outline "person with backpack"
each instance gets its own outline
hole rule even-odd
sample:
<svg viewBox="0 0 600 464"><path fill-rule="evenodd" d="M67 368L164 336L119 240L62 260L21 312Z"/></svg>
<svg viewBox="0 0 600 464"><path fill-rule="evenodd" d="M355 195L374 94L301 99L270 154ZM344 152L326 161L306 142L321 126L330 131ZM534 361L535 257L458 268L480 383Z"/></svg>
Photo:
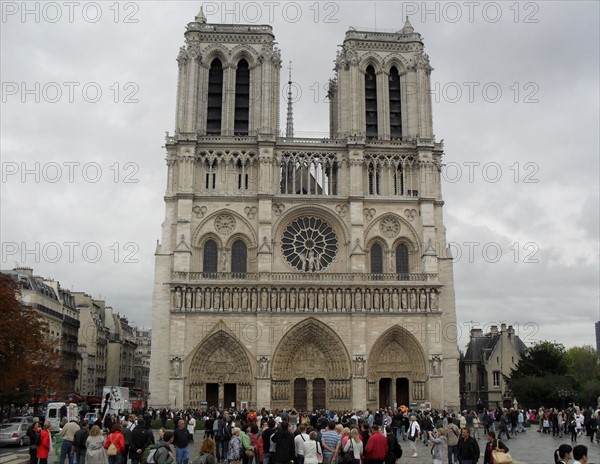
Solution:
<svg viewBox="0 0 600 464"><path fill-rule="evenodd" d="M107 450L108 460L108 464L121 464L122 454L125 450L125 446L124 437L121 431L121 427L118 423L111 426L111 433L107 436L103 447Z"/></svg>
<svg viewBox="0 0 600 464"><path fill-rule="evenodd" d="M216 446L215 441L209 438L207 438L202 441L202 443L199 456L195 459L194 458L193 464L217 464L216 455Z"/></svg>
<svg viewBox="0 0 600 464"><path fill-rule="evenodd" d="M275 453L275 464L288 464L294 460L295 454L295 446L293 434L289 430L289 425L287 421L282 421L280 426L281 428L273 435L271 439L276 445Z"/></svg>
<svg viewBox="0 0 600 464"><path fill-rule="evenodd" d="M75 452L76 460L77 464L85 464L86 448L86 442L90 432L89 428L89 424L87 420L83 420L81 424L80 430L75 433L73 444L75 448Z"/></svg>
<svg viewBox="0 0 600 464"><path fill-rule="evenodd" d="M460 436L460 431L454 422L453 417L448 417L448 427L447 425L446 430L448 453L448 464L458 463L458 443ZM488 417L486 414L484 417Z"/></svg>
<svg viewBox="0 0 600 464"><path fill-rule="evenodd" d="M171 445L173 441L173 432L169 431L166 431L161 439L158 440L156 444L156 449L150 452L147 460L147 464L173 464L175 461L175 454L172 449Z"/></svg>
<svg viewBox="0 0 600 464"><path fill-rule="evenodd" d="M150 435L152 435L152 431L147 429L145 425L145 421L142 419L138 419L138 424L131 433L129 457L131 460L131 464L140 464L143 455L146 448L151 444Z"/></svg>
<svg viewBox="0 0 600 464"><path fill-rule="evenodd" d="M272 436L275 432L275 422L272 417L267 420L267 428L262 432L261 436L263 444L263 464L271 464L271 440L270 440Z"/></svg>

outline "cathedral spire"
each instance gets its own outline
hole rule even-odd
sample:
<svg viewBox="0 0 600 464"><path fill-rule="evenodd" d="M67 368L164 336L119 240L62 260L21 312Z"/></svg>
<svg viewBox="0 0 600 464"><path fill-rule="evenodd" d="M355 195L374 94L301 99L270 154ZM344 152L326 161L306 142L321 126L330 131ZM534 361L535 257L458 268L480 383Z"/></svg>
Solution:
<svg viewBox="0 0 600 464"><path fill-rule="evenodd" d="M195 20L198 23L206 24L207 20L203 12L203 9L201 5L199 13L196 15Z"/></svg>
<svg viewBox="0 0 600 464"><path fill-rule="evenodd" d="M292 93L291 89L292 83L291 73L292 69L290 60L288 68L289 72L288 87L288 97L287 110L286 133L286 137L293 137L293 119L292 98Z"/></svg>
<svg viewBox="0 0 600 464"><path fill-rule="evenodd" d="M403 28L402 33L406 34L410 34L414 32L414 29L412 25L409 20L408 16L406 16L406 20Z"/></svg>

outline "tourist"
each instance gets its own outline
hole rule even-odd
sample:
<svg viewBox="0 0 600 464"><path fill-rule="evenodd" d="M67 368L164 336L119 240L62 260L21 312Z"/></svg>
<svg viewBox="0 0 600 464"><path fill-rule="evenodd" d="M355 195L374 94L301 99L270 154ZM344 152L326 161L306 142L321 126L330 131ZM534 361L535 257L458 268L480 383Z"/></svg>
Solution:
<svg viewBox="0 0 600 464"><path fill-rule="evenodd" d="M567 444L562 444L554 453L554 458L555 464L567 464L572 458L572 447Z"/></svg>
<svg viewBox="0 0 600 464"><path fill-rule="evenodd" d="M192 414L188 414L188 421L187 428L189 436L190 443L194 443L194 436L196 424L196 420Z"/></svg>
<svg viewBox="0 0 600 464"><path fill-rule="evenodd" d="M323 450L323 460L324 464L335 463L337 456L339 452L341 440L340 436L335 432L335 427L336 425L334 421L329 421L327 425L327 430L322 433L321 442Z"/></svg>
<svg viewBox="0 0 600 464"><path fill-rule="evenodd" d="M432 453L432 464L442 464L444 457L444 450L447 449L447 436L446 438L447 431L443 428L439 428L435 434L432 430L429 434L430 439L433 444Z"/></svg>
<svg viewBox="0 0 600 464"><path fill-rule="evenodd" d="M349 438L346 442L343 449L344 453L352 452L354 459L354 464L360 464L363 451L363 444L361 440L357 429L353 428L350 432Z"/></svg>
<svg viewBox="0 0 600 464"><path fill-rule="evenodd" d="M462 464L475 464L479 458L480 454L480 449L478 444L476 440L470 436L469 431L466 427L462 429L462 435L458 442L457 449L458 461Z"/></svg>
<svg viewBox="0 0 600 464"><path fill-rule="evenodd" d="M113 424L111 428L111 432L106 438L104 445L104 447L107 451L109 464L121 464L122 460L122 454L125 449L124 437L121 431L121 426L118 424ZM116 454L112 454L115 447L116 449Z"/></svg>
<svg viewBox="0 0 600 464"><path fill-rule="evenodd" d="M483 464L493 464L492 452L497 449L502 451L506 453L509 449L500 439L496 439L495 432L488 432L488 442L486 445L484 453L484 459Z"/></svg>
<svg viewBox="0 0 600 464"><path fill-rule="evenodd" d="M205 438L202 443L199 453L199 461L198 459L199 464L217 464L216 455L216 446L215 441L209 438Z"/></svg>
<svg viewBox="0 0 600 464"><path fill-rule="evenodd" d="M178 426L173 433L173 443L175 447L176 457L176 464L188 464L190 457L189 442L190 442L188 430L185 427L185 423L183 419L179 419L177 422Z"/></svg>
<svg viewBox="0 0 600 464"><path fill-rule="evenodd" d="M104 438L101 430L98 425L94 425L91 429L88 437L86 440L86 449L85 464L107 464L108 462L107 456L104 447Z"/></svg>
<svg viewBox="0 0 600 464"><path fill-rule="evenodd" d="M318 435L316 431L312 431L309 435L310 440L303 443L304 459L304 464L318 464L322 463L323 451L321 446L317 438Z"/></svg>
<svg viewBox="0 0 600 464"><path fill-rule="evenodd" d="M287 421L282 421L279 430L271 437L276 446L274 463L277 464L288 464L294 460L295 454L295 446L293 434L289 430L289 425Z"/></svg>
<svg viewBox="0 0 600 464"><path fill-rule="evenodd" d="M81 428L75 434L74 439L74 443L76 459L77 464L85 464L86 450L86 443L90 433L89 428L89 424L87 420L84 420L81 424Z"/></svg>
<svg viewBox="0 0 600 464"><path fill-rule="evenodd" d="M378 425L372 425L372 433L366 446L365 449L366 456L369 464L384 464L388 451L388 447L387 438L381 433Z"/></svg>
<svg viewBox="0 0 600 464"><path fill-rule="evenodd" d="M171 444L173 443L174 435L172 431L165 431L163 437L156 442L157 447L154 453L154 464L173 464L175 460L175 454L172 449Z"/></svg>
<svg viewBox="0 0 600 464"><path fill-rule="evenodd" d="M29 438L29 446L30 464L37 464L38 459L37 456L37 447L39 442L39 438L41 431L39 424L39 420L37 417L33 417L33 422L28 428L26 434Z"/></svg>
<svg viewBox="0 0 600 464"><path fill-rule="evenodd" d="M396 439L394 434L392 432L392 428L390 424L385 427L385 432L387 443L388 449L385 461L388 464L395 464L397 459L400 459L402 455L402 449L399 443Z"/></svg>
<svg viewBox="0 0 600 464"><path fill-rule="evenodd" d="M306 424L300 424L297 429L298 431L294 439L295 448L296 464L304 464L304 448L303 444L311 438L306 433Z"/></svg>
<svg viewBox="0 0 600 464"><path fill-rule="evenodd" d="M417 451L415 443L421 431L416 417L417 416L411 414L410 419L409 427L407 432L410 446L412 450L412 457L417 457Z"/></svg>
<svg viewBox="0 0 600 464"><path fill-rule="evenodd" d="M58 434L63 438L60 455L59 464L64 464L66 458L68 457L69 464L74 464L74 452L73 443L75 434L80 428L78 424L75 419L74 419L64 425Z"/></svg>
<svg viewBox="0 0 600 464"><path fill-rule="evenodd" d="M582 445L577 445L573 448L573 452L572 456L574 460L572 464L587 464L588 462L588 449L586 446Z"/></svg>
<svg viewBox="0 0 600 464"><path fill-rule="evenodd" d="M231 438L228 442L228 446L227 450L226 459L230 462L239 462L241 457L242 449L242 445L240 435L241 430L234 426L231 430Z"/></svg>
<svg viewBox="0 0 600 464"><path fill-rule="evenodd" d="M39 464L48 464L48 458L50 453L54 453L52 443L51 430L52 426L50 422L46 421L44 424L43 430L40 433L40 442L38 446L37 445L36 455L39 461Z"/></svg>

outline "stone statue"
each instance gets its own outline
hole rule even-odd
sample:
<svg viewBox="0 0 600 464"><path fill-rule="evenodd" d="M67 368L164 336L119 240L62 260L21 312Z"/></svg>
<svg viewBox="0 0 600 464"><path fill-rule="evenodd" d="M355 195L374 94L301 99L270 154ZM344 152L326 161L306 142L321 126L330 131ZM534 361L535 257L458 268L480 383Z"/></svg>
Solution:
<svg viewBox="0 0 600 464"><path fill-rule="evenodd" d="M408 306L407 303L407 294L405 290L402 290L401 299L401 308L404 310L406 310Z"/></svg>
<svg viewBox="0 0 600 464"><path fill-rule="evenodd" d="M221 309L221 295L220 290L219 288L215 288L214 291L214 295L213 300L214 304L213 307L216 311L220 311Z"/></svg>
<svg viewBox="0 0 600 464"><path fill-rule="evenodd" d="M399 309L399 300L398 293L397 289L394 289L392 293L391 300L391 309L395 311Z"/></svg>
<svg viewBox="0 0 600 464"><path fill-rule="evenodd" d="M434 356L433 356L431 361L432 371L432 375L437 376L441 375L441 361L440 356L436 355Z"/></svg>
<svg viewBox="0 0 600 464"><path fill-rule="evenodd" d="M238 288L234 288L233 290L232 301L232 307L236 312L239 308L240 304L240 296Z"/></svg>
<svg viewBox="0 0 600 464"><path fill-rule="evenodd" d="M301 289L299 293L298 309L303 310L307 309L306 308L306 299L305 290L303 289Z"/></svg>
<svg viewBox="0 0 600 464"><path fill-rule="evenodd" d="M264 378L268 378L268 358L264 356L259 359L260 375L260 377Z"/></svg>
<svg viewBox="0 0 600 464"><path fill-rule="evenodd" d="M277 290L275 289L270 289L270 307L271 311L275 312L277 309Z"/></svg>
<svg viewBox="0 0 600 464"><path fill-rule="evenodd" d="M364 365L365 361L363 356L357 356L355 359L355 375L358 376L364 376Z"/></svg>
<svg viewBox="0 0 600 464"><path fill-rule="evenodd" d="M387 289L384 289L382 295L382 309L385 311L389 311L390 309L390 297L389 293Z"/></svg>
<svg viewBox="0 0 600 464"><path fill-rule="evenodd" d="M364 308L366 311L370 311L372 307L372 299L371 292L368 288L365 292L364 303Z"/></svg>
<svg viewBox="0 0 600 464"><path fill-rule="evenodd" d="M325 302L324 293L322 289L319 289L317 293L317 309L322 310L326 309L325 308Z"/></svg>
<svg viewBox="0 0 600 464"><path fill-rule="evenodd" d="M252 289L250 295L250 307L252 311L256 311L258 306L258 296L257 291L256 289Z"/></svg>
<svg viewBox="0 0 600 464"><path fill-rule="evenodd" d="M351 311L352 305L352 296L350 290L351 289L346 289L344 293L344 310L349 311Z"/></svg>
<svg viewBox="0 0 600 464"><path fill-rule="evenodd" d="M425 290L422 289L420 292L420 309L426 310L427 308L427 295L425 291Z"/></svg>
<svg viewBox="0 0 600 464"><path fill-rule="evenodd" d="M333 311L334 309L334 297L332 292L331 289L329 289L327 290L326 299L326 307L328 311Z"/></svg>
<svg viewBox="0 0 600 464"><path fill-rule="evenodd" d="M341 311L343 308L343 299L342 290L338 288L336 291L335 298L335 308L333 308L337 311Z"/></svg>
<svg viewBox="0 0 600 464"><path fill-rule="evenodd" d="M243 311L246 311L248 308L248 292L246 288L242 289L241 297L241 301L240 306Z"/></svg>
<svg viewBox="0 0 600 464"><path fill-rule="evenodd" d="M355 294L354 302L354 306L355 310L361 310L363 306L362 303L362 294L360 290L361 289L356 289Z"/></svg>
<svg viewBox="0 0 600 464"><path fill-rule="evenodd" d="M264 310L268 309L268 294L266 289L264 287L261 291L260 307L263 311Z"/></svg>
<svg viewBox="0 0 600 464"><path fill-rule="evenodd" d="M312 311L314 310L315 306L315 297L313 289L309 289L308 294L307 300L308 302L308 309Z"/></svg>
<svg viewBox="0 0 600 464"><path fill-rule="evenodd" d="M430 306L431 310L437 310L438 308L438 297L437 293L435 289L432 289L430 293Z"/></svg>
<svg viewBox="0 0 600 464"><path fill-rule="evenodd" d="M410 295L410 309L415 310L417 307L417 302L416 293L414 289L412 289Z"/></svg>
<svg viewBox="0 0 600 464"><path fill-rule="evenodd" d="M223 288L223 309L227 310L230 309L230 298L231 300L230 290L229 288L225 288L224 290Z"/></svg>
<svg viewBox="0 0 600 464"><path fill-rule="evenodd" d="M296 309L296 291L295 289L291 289L290 291L289 298L289 309L293 311Z"/></svg>
<svg viewBox="0 0 600 464"><path fill-rule="evenodd" d="M195 307L198 309L203 309L203 291L199 288L197 289L196 290L196 303Z"/></svg>
<svg viewBox="0 0 600 464"><path fill-rule="evenodd" d="M179 288L178 287L175 291L175 308L177 309L181 309L182 304L182 300L181 289Z"/></svg>
<svg viewBox="0 0 600 464"><path fill-rule="evenodd" d="M205 291L205 296L204 303L205 309L210 310L212 307L212 300L211 289L208 289L208 287Z"/></svg>
<svg viewBox="0 0 600 464"><path fill-rule="evenodd" d="M191 309L192 307L192 293L191 289L188 288L186 291L186 307L187 309Z"/></svg>
<svg viewBox="0 0 600 464"><path fill-rule="evenodd" d="M380 294L379 289L375 289L373 293L373 309L376 310L380 310L381 306L380 305L381 301L380 300Z"/></svg>
<svg viewBox="0 0 600 464"><path fill-rule="evenodd" d="M287 307L287 301L286 303L287 297L287 293L286 289L281 288L283 289L280 289L279 300L279 306L281 310L282 311L286 311Z"/></svg>
<svg viewBox="0 0 600 464"><path fill-rule="evenodd" d="M174 378L179 378L181 375L181 362L179 358L173 358L171 362L171 377Z"/></svg>

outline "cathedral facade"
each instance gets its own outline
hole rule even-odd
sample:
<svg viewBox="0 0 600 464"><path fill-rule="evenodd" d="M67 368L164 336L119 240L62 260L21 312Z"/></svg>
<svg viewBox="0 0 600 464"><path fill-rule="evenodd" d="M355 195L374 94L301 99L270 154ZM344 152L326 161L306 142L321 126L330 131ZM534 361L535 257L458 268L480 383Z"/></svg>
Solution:
<svg viewBox="0 0 600 464"><path fill-rule="evenodd" d="M161 241L157 244L153 304L150 404L156 407L232 407L321 409L345 410L410 405L414 407L457 408L459 403L458 357L452 260L447 251L440 180L443 145L434 139L429 88L431 68L421 37L408 22L396 34L349 30L335 60L335 73L329 85L330 138L294 138L290 107L286 131L279 132L280 55L271 26L208 24L202 12L188 25L178 57L178 84L175 134L166 137L168 175Z"/></svg>

